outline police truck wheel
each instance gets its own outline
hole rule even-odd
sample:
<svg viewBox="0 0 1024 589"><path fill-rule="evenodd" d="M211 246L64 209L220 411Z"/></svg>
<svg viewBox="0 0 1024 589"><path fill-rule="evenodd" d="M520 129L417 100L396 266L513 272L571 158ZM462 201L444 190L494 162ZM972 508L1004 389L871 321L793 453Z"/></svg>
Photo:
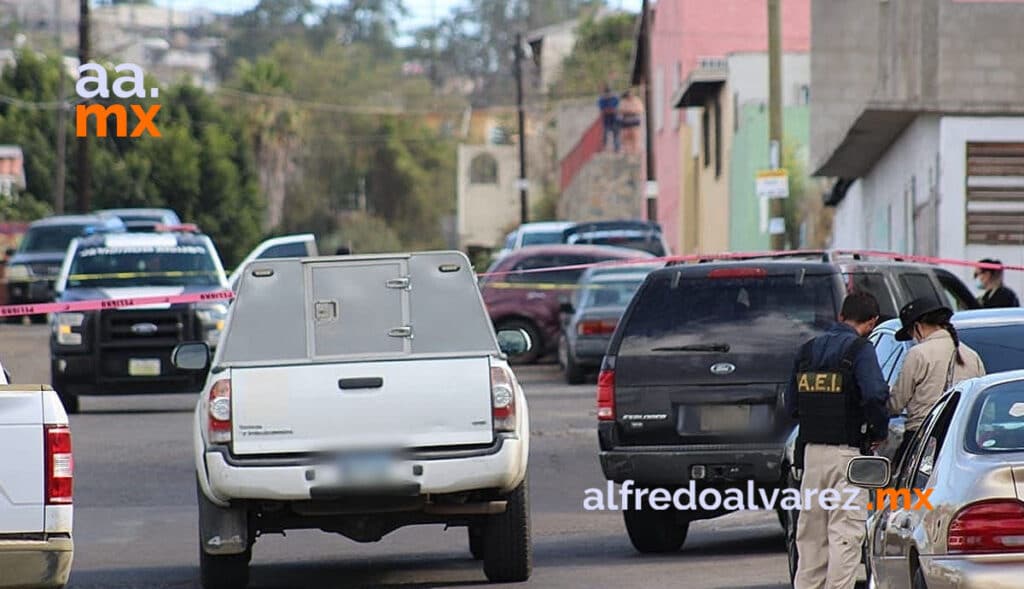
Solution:
<svg viewBox="0 0 1024 589"><path fill-rule="evenodd" d="M681 548L685 541L688 531L689 522L679 523L675 518L675 512L671 510L659 511L648 509L636 510L635 506L623 509L624 520L628 535L633 546L638 552L654 554L676 552Z"/></svg>
<svg viewBox="0 0 1024 589"><path fill-rule="evenodd" d="M489 581L502 583L527 581L532 572L532 547L529 514L529 499L526 480L506 497L507 507L504 513L489 516L483 532L483 569Z"/></svg>
<svg viewBox="0 0 1024 589"><path fill-rule="evenodd" d="M52 386L57 393L59 399L64 407L66 413L71 414L78 414L80 411L79 397L75 395L66 392L67 386L64 382L57 378L52 379Z"/></svg>

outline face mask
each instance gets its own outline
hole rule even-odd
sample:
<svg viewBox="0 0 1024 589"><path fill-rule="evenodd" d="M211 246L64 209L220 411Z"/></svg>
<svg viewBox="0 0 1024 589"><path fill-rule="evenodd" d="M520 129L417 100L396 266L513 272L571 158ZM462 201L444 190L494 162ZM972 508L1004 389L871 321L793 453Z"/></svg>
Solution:
<svg viewBox="0 0 1024 589"><path fill-rule="evenodd" d="M975 282L976 288L983 291L987 289L984 283L979 279L978 278Z"/></svg>

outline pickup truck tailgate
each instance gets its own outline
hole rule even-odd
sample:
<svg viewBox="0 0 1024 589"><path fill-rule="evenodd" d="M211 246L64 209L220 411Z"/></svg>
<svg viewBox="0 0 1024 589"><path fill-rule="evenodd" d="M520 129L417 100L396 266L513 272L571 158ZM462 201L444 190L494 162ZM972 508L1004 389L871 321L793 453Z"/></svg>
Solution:
<svg viewBox="0 0 1024 589"><path fill-rule="evenodd" d="M232 368L233 452L238 455L330 452L342 449L389 449L487 444L492 441L492 429L489 357L481 357L314 364L310 365L239 368Z"/></svg>
<svg viewBox="0 0 1024 589"><path fill-rule="evenodd" d="M44 486L43 412L42 401L37 389L37 394L0 390L0 448L4 449L4 456L0 463L0 534L23 533L38 533L44 530Z"/></svg>

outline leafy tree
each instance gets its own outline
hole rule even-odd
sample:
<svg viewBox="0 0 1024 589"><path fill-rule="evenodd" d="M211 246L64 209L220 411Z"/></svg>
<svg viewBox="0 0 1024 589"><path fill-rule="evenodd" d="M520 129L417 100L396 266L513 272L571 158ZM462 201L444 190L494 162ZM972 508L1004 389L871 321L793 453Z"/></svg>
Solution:
<svg viewBox="0 0 1024 589"><path fill-rule="evenodd" d="M581 96L598 94L606 83L621 86L628 85L634 39L636 16L629 14L616 14L601 18L591 18L583 22L578 29L578 37L571 53L564 61L561 78L552 89L556 96Z"/></svg>

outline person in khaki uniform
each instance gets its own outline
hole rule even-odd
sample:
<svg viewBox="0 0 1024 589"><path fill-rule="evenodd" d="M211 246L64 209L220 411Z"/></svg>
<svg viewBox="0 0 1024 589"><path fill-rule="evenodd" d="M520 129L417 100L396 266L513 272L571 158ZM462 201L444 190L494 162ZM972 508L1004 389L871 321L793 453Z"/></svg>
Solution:
<svg viewBox="0 0 1024 589"><path fill-rule="evenodd" d="M822 335L804 344L797 358L791 382L786 392L786 408L800 422L798 448L803 448L801 491L806 500L799 514L795 539L799 560L794 582L795 589L852 589L856 582L865 530L867 491L849 485L845 477L850 460L878 447L888 434L888 413L886 408L889 392L872 347L865 338L877 323L880 311L877 300L869 293L852 293L844 301L838 323ZM847 489L856 490L858 510L842 510L848 498ZM823 502L817 493L832 489L841 499Z"/></svg>
<svg viewBox="0 0 1024 589"><path fill-rule="evenodd" d="M909 303L900 310L901 328L895 336L898 341L908 341L912 339L918 342L909 351L892 390L888 405L893 415L897 415L906 408L907 412L904 437L894 458L894 464L898 465L914 435L935 404L949 388L967 379L986 375L983 361L974 350L960 342L956 330L950 321L954 312L937 300L930 298L920 298Z"/></svg>

